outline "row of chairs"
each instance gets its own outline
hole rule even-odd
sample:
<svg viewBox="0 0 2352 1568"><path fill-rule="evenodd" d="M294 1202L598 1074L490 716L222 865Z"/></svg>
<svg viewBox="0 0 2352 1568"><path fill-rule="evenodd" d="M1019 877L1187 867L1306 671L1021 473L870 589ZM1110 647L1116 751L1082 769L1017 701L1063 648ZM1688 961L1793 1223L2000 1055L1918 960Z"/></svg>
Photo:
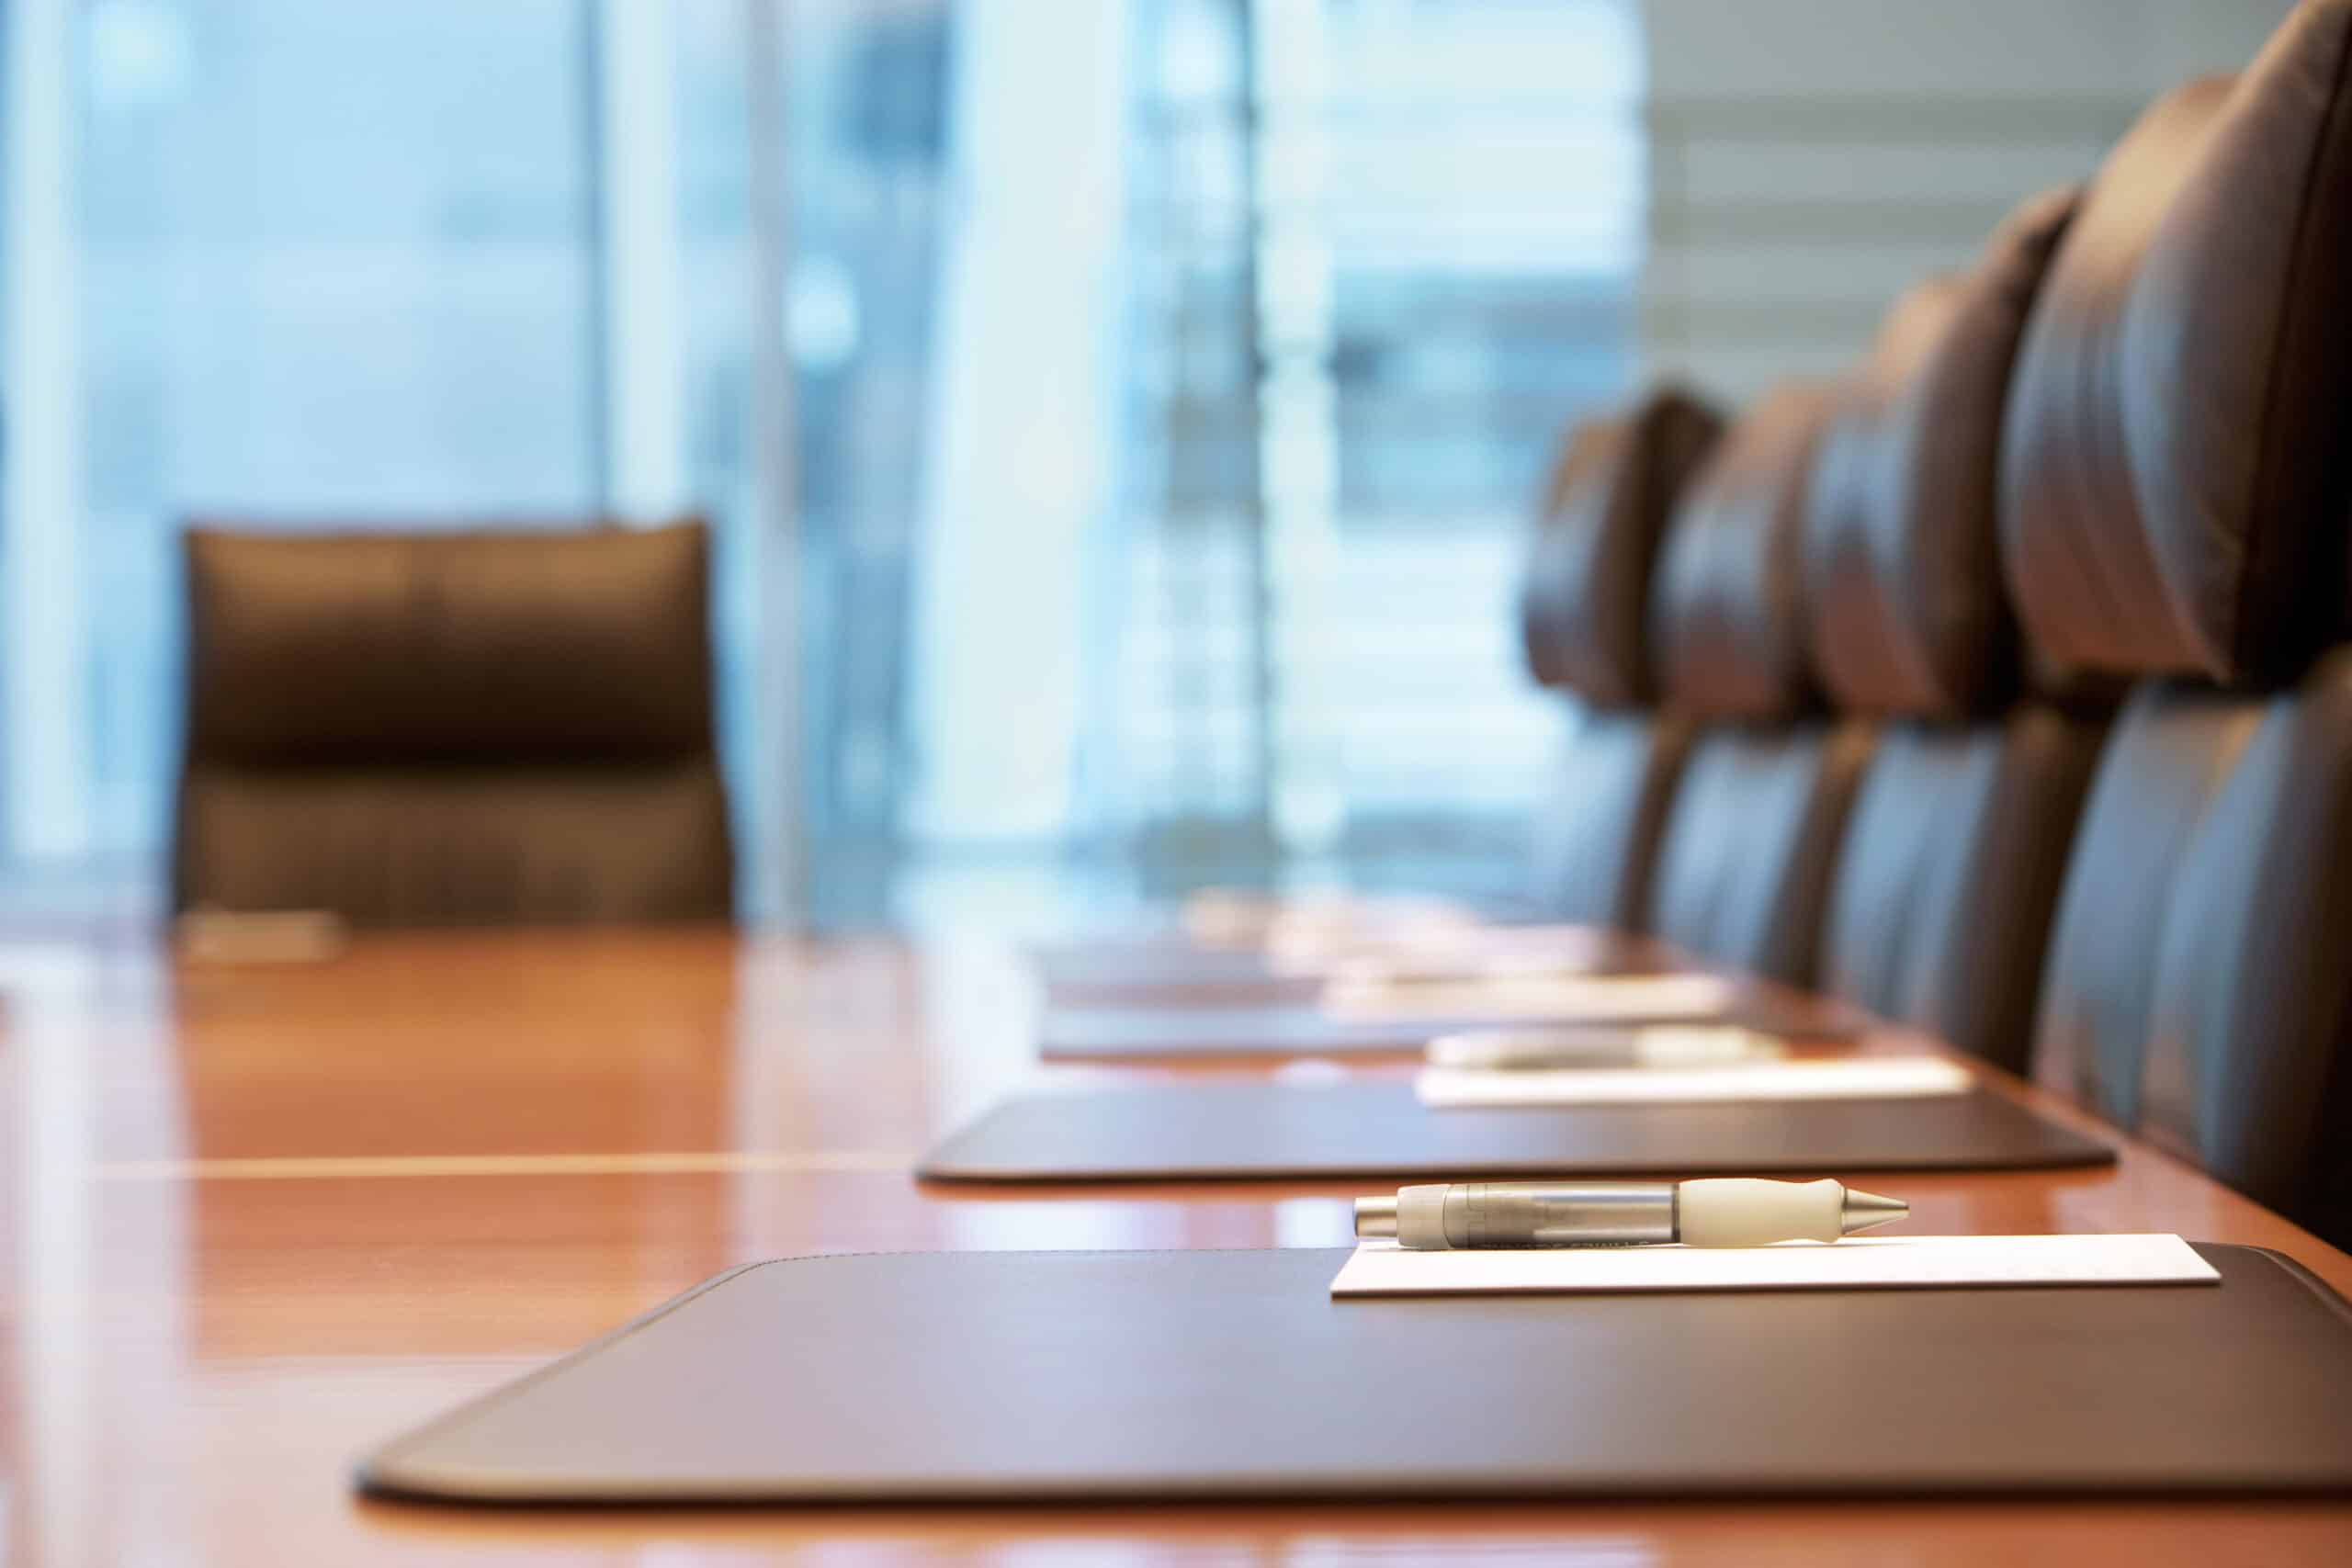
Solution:
<svg viewBox="0 0 2352 1568"><path fill-rule="evenodd" d="M1667 390L1576 435L1555 472L1527 579L1522 617L1530 668L1579 706L1544 860L1543 900L1561 915L1652 932L1697 955L1847 998L2054 1086L2337 1241L2352 1238L2352 0L2310 0L2240 77L2193 82L2153 105L2085 188L2035 198L2000 226L1972 269L1924 284L1894 305L1865 365L1837 383L1782 387L1729 423L1689 391Z"/></svg>

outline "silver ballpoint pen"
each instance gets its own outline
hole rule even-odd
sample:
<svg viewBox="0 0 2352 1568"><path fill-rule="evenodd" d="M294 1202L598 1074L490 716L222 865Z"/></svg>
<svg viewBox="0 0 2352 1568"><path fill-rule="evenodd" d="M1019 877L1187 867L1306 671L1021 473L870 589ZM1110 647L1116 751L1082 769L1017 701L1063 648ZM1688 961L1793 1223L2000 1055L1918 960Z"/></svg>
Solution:
<svg viewBox="0 0 2352 1568"><path fill-rule="evenodd" d="M1679 1243L1701 1247L1746 1247L1792 1240L1830 1241L1905 1218L1907 1202L1854 1190L1830 1179L1804 1182L1725 1177L1675 1182L1563 1182L1524 1181L1415 1185L1403 1188L1393 1197L1363 1198L1355 1202L1355 1232L1359 1237L1390 1237L1410 1249L1562 1247Z"/></svg>

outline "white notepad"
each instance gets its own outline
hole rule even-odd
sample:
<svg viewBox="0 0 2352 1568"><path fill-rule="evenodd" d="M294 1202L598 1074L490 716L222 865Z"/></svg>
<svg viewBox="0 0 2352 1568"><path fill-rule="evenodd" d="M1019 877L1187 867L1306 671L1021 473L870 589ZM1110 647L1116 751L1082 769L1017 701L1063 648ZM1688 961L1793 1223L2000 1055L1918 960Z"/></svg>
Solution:
<svg viewBox="0 0 2352 1568"><path fill-rule="evenodd" d="M1333 1297L1400 1295L2032 1286L2218 1282L2219 1273L2175 1234L1860 1237L1831 1243L1792 1242L1760 1247L1694 1248L1679 1246L1487 1250L1407 1250L1389 1239L1362 1242L1331 1282Z"/></svg>
<svg viewBox="0 0 2352 1568"><path fill-rule="evenodd" d="M1782 1059L1788 1055L1785 1042L1778 1036L1725 1024L1670 1024L1663 1025L1560 1025L1486 1029L1443 1033L1430 1040L1424 1056L1430 1066L1526 1072L1549 1068L1645 1067L1714 1066Z"/></svg>
<svg viewBox="0 0 2352 1568"><path fill-rule="evenodd" d="M1438 1108L1892 1099L1958 1095L1968 1091L1974 1082L1965 1068L1941 1058L1922 1056L1764 1061L1699 1066L1494 1069L1430 1066L1416 1076L1416 1094L1423 1104Z"/></svg>
<svg viewBox="0 0 2352 1568"><path fill-rule="evenodd" d="M1469 926L1449 931L1430 931L1397 939L1369 937L1346 953L1329 955L1326 965L1330 980L1363 987L1540 976L1555 978L1591 976L1603 955L1589 927L1570 925Z"/></svg>
<svg viewBox="0 0 2352 1568"><path fill-rule="evenodd" d="M1450 899L1404 897L1362 897L1340 894L1279 896L1231 890L1208 890L1186 899L1180 920L1188 936L1207 945L1260 948L1273 952L1343 951L1365 936L1408 940L1418 934L1474 928L1480 922L1473 910Z"/></svg>
<svg viewBox="0 0 2352 1568"><path fill-rule="evenodd" d="M1601 1022L1700 1020L1724 1016L1736 1001L1736 987L1721 976L1702 975L1627 976L1513 976L1437 983L1333 982L1323 989L1324 1010L1343 1020L1379 1021L1459 1017L1518 1018Z"/></svg>

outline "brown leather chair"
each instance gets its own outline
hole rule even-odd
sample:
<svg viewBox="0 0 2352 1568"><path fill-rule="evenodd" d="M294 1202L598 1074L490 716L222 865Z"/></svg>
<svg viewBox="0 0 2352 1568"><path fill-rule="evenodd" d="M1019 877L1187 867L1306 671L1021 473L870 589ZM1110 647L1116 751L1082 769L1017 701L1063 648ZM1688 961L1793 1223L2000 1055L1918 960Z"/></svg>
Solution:
<svg viewBox="0 0 2352 1568"><path fill-rule="evenodd" d="M1731 427L1678 506L1650 603L1651 639L1668 710L1701 726L1672 803L1652 888L1647 928L1686 952L1770 978L1802 986L1813 982L1821 915L1852 794L1872 749L1869 723L1823 718L1804 654L1800 552L1812 461L1819 434L1839 395L1828 386L1789 385L1765 399Z"/></svg>
<svg viewBox="0 0 2352 1568"><path fill-rule="evenodd" d="M1572 434L1548 484L1523 581L1521 621L1528 667L1539 683L1572 694L1577 706L1555 799L1541 812L1536 829L1534 902L1562 919L1639 930L1659 837L1690 739L1688 723L1658 713L1644 616L1655 558L1672 506L1721 431L1720 415L1685 389L1657 389L1623 416L1589 422Z"/></svg>
<svg viewBox="0 0 2352 1568"><path fill-rule="evenodd" d="M2053 662L2145 677L2120 716L2095 780L2059 908L2035 1042L2035 1074L2339 1242L2352 1235L2352 586L2346 574L2352 458L2343 423L2352 394L2352 0L2310 0L2239 79L2195 83L2158 102L2109 156L2053 263L2028 329L2008 410L2001 482L2004 564L2028 638Z"/></svg>
<svg viewBox="0 0 2352 1568"><path fill-rule="evenodd" d="M2025 1065L2047 935L2072 836L2105 728L2106 710L2015 695L2018 656L1996 553L1995 491L2003 408L2026 314L2077 197L2069 190L2030 200L1996 231L1974 268L1917 287L1893 309L1868 363L1825 433L1815 462L1805 541L1812 656L1823 684L1838 711L1881 718L1877 749L1853 806L1828 901L1820 972L1821 987L2016 1070Z"/></svg>
<svg viewBox="0 0 2352 1568"><path fill-rule="evenodd" d="M1669 807L1689 751L1693 728L1686 720L1652 711L1585 710L1577 715L1555 775L1553 794L1539 812L1532 837L1532 903L1545 915L1555 919L1636 932L1645 929L1649 888Z"/></svg>
<svg viewBox="0 0 2352 1568"><path fill-rule="evenodd" d="M187 536L187 710L174 860L174 903L180 909L326 910L362 927L726 919L732 907L728 807L713 743L706 529L694 523L648 531L294 535L192 528Z"/></svg>

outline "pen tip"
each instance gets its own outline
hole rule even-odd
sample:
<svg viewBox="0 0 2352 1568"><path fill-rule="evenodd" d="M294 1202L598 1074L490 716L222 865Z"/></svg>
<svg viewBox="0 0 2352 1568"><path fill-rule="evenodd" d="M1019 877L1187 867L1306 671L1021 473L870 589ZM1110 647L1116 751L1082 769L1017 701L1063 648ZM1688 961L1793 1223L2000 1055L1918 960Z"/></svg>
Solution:
<svg viewBox="0 0 2352 1568"><path fill-rule="evenodd" d="M1851 1235L1895 1222L1907 1217L1909 1205L1904 1201L1847 1188L1841 1213L1841 1234Z"/></svg>

